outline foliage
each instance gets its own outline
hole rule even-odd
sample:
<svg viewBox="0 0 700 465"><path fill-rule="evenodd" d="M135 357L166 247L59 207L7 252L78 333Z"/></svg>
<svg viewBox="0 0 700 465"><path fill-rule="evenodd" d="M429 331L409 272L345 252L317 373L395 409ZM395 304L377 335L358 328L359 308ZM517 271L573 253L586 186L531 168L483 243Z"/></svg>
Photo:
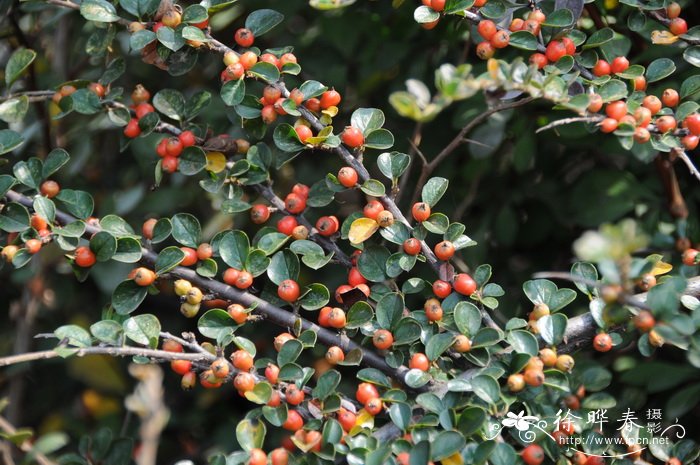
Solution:
<svg viewBox="0 0 700 465"><path fill-rule="evenodd" d="M191 394L177 394L170 375L164 383L178 433L177 448L161 447L159 463L189 456L215 464L257 463L261 448L270 452L286 441L291 463L475 463L540 465L519 452L535 439L551 462L655 460L694 462L700 450L688 437L636 451L633 438L653 435L645 429L599 431L585 419L602 408L614 413L664 407L666 428L696 407L700 361L697 265L696 170L690 157L700 134L697 26L681 31L672 2L629 0L619 2L424 0L422 5L310 1L268 6L217 0L188 5L149 1L63 1L3 6L15 41L5 63L5 93L0 102L0 152L6 161L0 179L3 271L12 285L2 291L23 348L39 308L50 337L41 345L50 352L0 359L1 366L42 358L66 358L35 376L65 379L66 390L79 384L85 414L102 426L56 418L52 426L41 411L30 414L46 433L30 444L31 431L3 429L3 437L31 456L50 456L65 464L128 464L134 440L147 442L142 430L127 421L116 438L127 381L113 359L84 356L130 357L135 365L168 362ZM124 405L145 425L156 402L146 396L147 374L131 367L139 383ZM504 428L518 411L550 423L531 439ZM621 435L623 442L603 445L556 443L561 436L589 439L606 433ZM69 27L81 30L71 50L45 43ZM570 431L552 425L564 407L578 416ZM665 192L652 183L654 161ZM151 463L142 450L134 454L137 463ZM665 91L657 109L648 97ZM57 453L73 439L73 453Z"/></svg>

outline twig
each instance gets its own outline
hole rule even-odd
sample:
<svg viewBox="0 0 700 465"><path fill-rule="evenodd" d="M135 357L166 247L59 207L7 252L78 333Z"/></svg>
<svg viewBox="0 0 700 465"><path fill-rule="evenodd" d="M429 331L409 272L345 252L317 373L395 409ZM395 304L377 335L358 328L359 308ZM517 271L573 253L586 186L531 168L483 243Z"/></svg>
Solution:
<svg viewBox="0 0 700 465"><path fill-rule="evenodd" d="M600 115L593 116L575 117L561 119L548 124L538 129L534 132L539 133L560 126L580 122L590 122L588 123L603 121L604 117Z"/></svg>
<svg viewBox="0 0 700 465"><path fill-rule="evenodd" d="M160 367L153 365L144 365L130 364L129 369L130 374L139 381L133 393L125 399L125 405L129 411L136 413L141 418L141 426L139 430L140 446L135 458L137 465L156 465L157 452L161 434L169 419L170 413L163 400L163 372Z"/></svg>
<svg viewBox="0 0 700 465"><path fill-rule="evenodd" d="M32 452L33 446L29 440L25 440L18 446L20 450L26 453L31 453L34 459L41 465L56 465L56 462L50 459L40 452ZM0 416L0 430L10 435L16 434L17 430L8 420L1 416Z"/></svg>
<svg viewBox="0 0 700 465"><path fill-rule="evenodd" d="M412 205L417 202L422 188L434 170L462 144L466 142L465 137L475 128L494 114L503 111L525 105L535 100L533 97L527 97L520 100L503 103L490 108L475 117L459 131L457 135L428 163L424 165L419 176L410 205Z"/></svg>
<svg viewBox="0 0 700 465"><path fill-rule="evenodd" d="M193 361L202 361L211 360L214 356L208 357L204 354L184 353L171 352L154 349L149 349L138 347L101 347L74 348L74 355L80 357L90 355L106 355L118 357L124 357L137 356L146 357L160 361L186 360ZM0 358L0 367L38 360L43 360L61 357L65 355L52 349L43 351L31 352L3 357Z"/></svg>
<svg viewBox="0 0 700 465"><path fill-rule="evenodd" d="M688 168L689 172L696 178L700 181L700 172L690 159L685 151L681 151L677 151L677 156L685 163Z"/></svg>
<svg viewBox="0 0 700 465"><path fill-rule="evenodd" d="M185 279L208 293L228 301L236 302L249 307L254 305L257 312L264 316L268 321L284 328L293 328L300 322L301 330L311 330L316 333L319 341L328 346L339 345L344 351L361 350L363 354L362 362L366 365L377 369L405 385L404 377L408 371L408 367L402 366L395 369L389 366L383 358L372 350L362 346L349 339L276 306L252 294L235 289L221 282L203 277L197 274L195 270L179 266L168 272L170 278ZM4 195L10 200L31 208L34 202L30 198L11 190ZM157 254L150 250L142 248L142 263L153 266L157 258ZM74 217L57 209L55 217L60 223L67 224L77 220ZM41 353L35 353L34 358L27 359L53 358L59 355L52 351L46 351ZM102 230L97 226L86 224L85 235L90 236ZM91 350L114 351L114 348L100 348L78 349L78 353ZM202 360L203 354L187 354L189 360ZM170 360L179 358L166 351ZM17 357L30 356L25 354L5 358L10 359ZM134 348L125 348L131 350L138 350ZM4 359L0 359L1 367ZM117 351L116 355L123 355ZM155 351L159 353L164 351Z"/></svg>

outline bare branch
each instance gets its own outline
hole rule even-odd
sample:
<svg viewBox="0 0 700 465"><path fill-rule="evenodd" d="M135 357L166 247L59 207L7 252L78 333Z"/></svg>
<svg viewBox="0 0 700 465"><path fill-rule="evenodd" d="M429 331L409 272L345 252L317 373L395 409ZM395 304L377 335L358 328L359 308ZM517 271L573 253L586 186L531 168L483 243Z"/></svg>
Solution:
<svg viewBox="0 0 700 465"><path fill-rule="evenodd" d="M25 440L18 446L20 450L28 454L30 453L39 465L56 465L56 462L52 461L41 452L32 451L33 447L31 440ZM17 430L8 420L1 416L0 417L0 430L9 435L16 434ZM9 451L7 451L7 452L9 456ZM9 464L13 462L8 462Z"/></svg>
<svg viewBox="0 0 700 465"><path fill-rule="evenodd" d="M575 123L579 122L583 122L590 123L602 121L605 118L601 115L592 116L574 117L557 120L540 128L535 131L536 133L540 133L558 126L566 125Z"/></svg>

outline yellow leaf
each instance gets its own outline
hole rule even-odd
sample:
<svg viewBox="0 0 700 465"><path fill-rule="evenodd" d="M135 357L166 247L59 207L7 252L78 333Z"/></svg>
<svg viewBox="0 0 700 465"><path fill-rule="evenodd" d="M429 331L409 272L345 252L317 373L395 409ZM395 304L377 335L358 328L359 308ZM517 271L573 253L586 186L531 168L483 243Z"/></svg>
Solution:
<svg viewBox="0 0 700 465"><path fill-rule="evenodd" d="M207 162L206 169L214 173L219 173L225 169L227 160L224 154L220 152L211 152L206 155Z"/></svg>
<svg viewBox="0 0 700 465"><path fill-rule="evenodd" d="M456 453L451 456L443 459L442 458L441 463L443 465L463 465L464 461L462 457L459 453Z"/></svg>
<svg viewBox="0 0 700 465"><path fill-rule="evenodd" d="M492 79L498 79L499 75L499 65L498 60L492 58L487 61L487 69Z"/></svg>
<svg viewBox="0 0 700 465"><path fill-rule="evenodd" d="M352 244L359 244L370 238L375 233L379 227L378 223L372 219L363 217L355 220L351 225L348 237Z"/></svg>
<svg viewBox="0 0 700 465"><path fill-rule="evenodd" d="M665 274L669 272L673 269L672 265L661 261L658 261L654 266L650 273L655 276Z"/></svg>
<svg viewBox="0 0 700 465"><path fill-rule="evenodd" d="M669 31L659 31L657 30L652 32L651 39L653 44L661 44L665 45L672 44L680 38L676 36Z"/></svg>
<svg viewBox="0 0 700 465"><path fill-rule="evenodd" d="M337 115L338 113L338 108L335 106L331 106L326 109L322 110L322 113L331 117L333 117Z"/></svg>
<svg viewBox="0 0 700 465"><path fill-rule="evenodd" d="M368 413L365 409L361 409L358 413L356 418L356 422L355 426L351 429L350 434L353 435L357 434L357 432L363 428L367 428L372 429L374 426L374 416Z"/></svg>

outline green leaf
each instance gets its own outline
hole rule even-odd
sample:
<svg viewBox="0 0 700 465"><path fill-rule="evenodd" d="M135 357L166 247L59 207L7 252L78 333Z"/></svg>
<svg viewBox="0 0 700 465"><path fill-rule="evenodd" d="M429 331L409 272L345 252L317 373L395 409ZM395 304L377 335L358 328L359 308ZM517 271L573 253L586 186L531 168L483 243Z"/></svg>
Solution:
<svg viewBox="0 0 700 465"><path fill-rule="evenodd" d="M29 160L16 162L13 168L13 173L19 182L33 189L38 190L42 181L42 162L36 158L30 158Z"/></svg>
<svg viewBox="0 0 700 465"><path fill-rule="evenodd" d="M507 340L510 344L515 352L518 353L528 354L535 357L538 354L539 348L537 340L529 331L517 330L509 333L507 337Z"/></svg>
<svg viewBox="0 0 700 465"><path fill-rule="evenodd" d="M161 328L160 322L156 316L149 314L144 314L128 318L123 324L124 334L130 339L138 344L147 345L153 348L157 347Z"/></svg>
<svg viewBox="0 0 700 465"><path fill-rule="evenodd" d="M450 333L440 333L432 336L427 342L425 346L425 353L429 360L434 361L438 359L454 342L454 335Z"/></svg>
<svg viewBox="0 0 700 465"><path fill-rule="evenodd" d="M359 188L366 194L375 197L380 197L385 195L385 186L379 181L373 179L369 179L363 183Z"/></svg>
<svg viewBox="0 0 700 465"><path fill-rule="evenodd" d="M149 30L142 30L134 33L130 35L129 39L129 43L132 50L136 51L140 51L147 45L155 41L157 37L155 33Z"/></svg>
<svg viewBox="0 0 700 465"><path fill-rule="evenodd" d="M0 132L0 155L4 154L13 150L22 144L24 140L17 132L7 129L2 129Z"/></svg>
<svg viewBox="0 0 700 465"><path fill-rule="evenodd" d="M364 147L368 148L379 149L387 149L391 148L394 144L394 138L393 134L389 131L383 128L370 131L368 133L365 137Z"/></svg>
<svg viewBox="0 0 700 465"><path fill-rule="evenodd" d="M554 11L546 16L545 22L541 22L543 26L562 28L570 26L574 21L574 17L572 12L568 9L563 8Z"/></svg>
<svg viewBox="0 0 700 465"><path fill-rule="evenodd" d="M3 174L0 177L0 196L4 196L16 183L15 178L9 175Z"/></svg>
<svg viewBox="0 0 700 465"><path fill-rule="evenodd" d="M380 128L384 125L385 117L381 110L374 108L358 108L351 116L351 126L352 126L358 129L366 136L372 131Z"/></svg>
<svg viewBox="0 0 700 465"><path fill-rule="evenodd" d="M683 57L687 62L696 67L700 67L700 46L697 45L686 48L683 53Z"/></svg>
<svg viewBox="0 0 700 465"><path fill-rule="evenodd" d="M178 213L172 217L172 235L175 240L181 244L193 248L197 248L199 244L201 233L201 227L197 218L191 214L185 213Z"/></svg>
<svg viewBox="0 0 700 465"><path fill-rule="evenodd" d="M247 71L252 75L257 77L266 82L271 84L279 80L280 74L279 69L274 65L270 63L262 61L260 61Z"/></svg>
<svg viewBox="0 0 700 465"><path fill-rule="evenodd" d="M676 66L672 59L666 58L658 58L649 64L646 71L646 78L648 83L656 82L665 78L671 75L676 70Z"/></svg>
<svg viewBox="0 0 700 465"><path fill-rule="evenodd" d="M23 205L16 203L10 203L5 206L0 215L0 230L10 233L22 232L30 228L30 218L28 210Z"/></svg>
<svg viewBox="0 0 700 465"><path fill-rule="evenodd" d="M278 232L271 232L262 236L257 243L257 247L267 255L270 255L278 251L291 237Z"/></svg>
<svg viewBox="0 0 700 465"><path fill-rule="evenodd" d="M102 342L113 345L120 345L121 341L121 337L123 330L122 325L115 321L111 320L101 320L90 326L90 331L95 338Z"/></svg>
<svg viewBox="0 0 700 465"><path fill-rule="evenodd" d="M449 218L445 215L441 213L434 213L426 220L420 224L428 231L435 234L445 234L449 226Z"/></svg>
<svg viewBox="0 0 700 465"><path fill-rule="evenodd" d="M278 285L283 281L287 279L297 280L298 278L300 267L299 260L296 254L287 249L285 249L273 255L267 271L268 276L272 282Z"/></svg>
<svg viewBox="0 0 700 465"><path fill-rule="evenodd" d="M265 405L270 399L272 395L273 390L271 385L267 382L257 382L253 390L245 392L245 397L250 401L261 405Z"/></svg>
<svg viewBox="0 0 700 465"><path fill-rule="evenodd" d="M225 105L234 106L240 104L243 100L245 96L245 81L242 79L228 81L222 85L220 95Z"/></svg>
<svg viewBox="0 0 700 465"><path fill-rule="evenodd" d="M477 375L471 381L472 387L475 394L484 401L491 404L496 404L500 398L500 388L498 382L493 377L486 375Z"/></svg>
<svg viewBox="0 0 700 465"><path fill-rule="evenodd" d="M563 341L565 334L568 320L565 315L558 313L557 314L547 315L544 316L537 321L537 325L541 338L550 345L557 345Z"/></svg>
<svg viewBox="0 0 700 465"><path fill-rule="evenodd" d="M288 341L281 347L279 352L277 356L277 364L281 367L287 364L295 362L303 350L303 345L298 339L293 339Z"/></svg>
<svg viewBox="0 0 700 465"><path fill-rule="evenodd" d="M473 337L478 331L481 325L481 314L476 306L469 302L462 301L455 306L454 313L454 318L455 324L460 332L466 336Z"/></svg>
<svg viewBox="0 0 700 465"><path fill-rule="evenodd" d="M415 320L411 318L401 318L393 331L394 337L394 345L401 345L410 344L419 339L422 331L419 323Z"/></svg>
<svg viewBox="0 0 700 465"><path fill-rule="evenodd" d="M610 41L614 38L614 31L607 27L605 28L599 29L590 36L587 42L583 46L583 50L596 47L598 47Z"/></svg>
<svg viewBox="0 0 700 465"><path fill-rule="evenodd" d="M440 18L440 14L427 6L422 5L418 7L414 10L414 20L419 23L429 23L437 20Z"/></svg>
<svg viewBox="0 0 700 465"><path fill-rule="evenodd" d="M219 309L211 309L204 313L198 320L197 325L199 332L205 337L213 339L217 341L223 341L228 337L233 335L237 324L225 310Z"/></svg>
<svg viewBox="0 0 700 465"><path fill-rule="evenodd" d="M101 231L94 234L90 240L90 248L95 254L97 261L103 262L110 260L117 250L117 240L113 235L105 231Z"/></svg>
<svg viewBox="0 0 700 465"><path fill-rule="evenodd" d="M198 173L206 167L207 163L207 159L204 150L199 147L192 146L184 149L180 155L178 169L182 174L190 176Z"/></svg>
<svg viewBox="0 0 700 465"><path fill-rule="evenodd" d="M159 253L155 263L155 273L159 276L164 274L170 271L179 265L185 257L185 252L178 247L174 246L170 246L165 248Z"/></svg>
<svg viewBox="0 0 700 465"><path fill-rule="evenodd" d="M153 98L153 105L159 112L172 119L179 121L183 119L185 108L185 98L179 91L171 89L163 89L158 91Z"/></svg>
<svg viewBox="0 0 700 465"><path fill-rule="evenodd" d="M312 396L315 398L323 401L330 395L334 393L341 380L341 376L338 371L331 369L321 375L316 383L316 385L312 391Z"/></svg>
<svg viewBox="0 0 700 465"><path fill-rule="evenodd" d="M85 219L92 215L94 207L94 202L91 196L86 192L67 189L61 189L60 193L55 197L63 203L63 207L70 213L80 219Z"/></svg>
<svg viewBox="0 0 700 465"><path fill-rule="evenodd" d="M222 237L219 243L219 253L223 261L230 267L240 270L244 269L247 257L249 253L250 247L249 241L247 235L241 231L235 230L234 231L228 232Z"/></svg>
<svg viewBox="0 0 700 465"><path fill-rule="evenodd" d="M75 347L90 347L92 342L90 334L84 329L76 325L66 325L58 328L54 331L54 334L59 341L66 340L68 345Z"/></svg>
<svg viewBox="0 0 700 465"><path fill-rule="evenodd" d="M245 27L250 30L256 38L264 34L272 29L284 20L284 15L276 11L269 9L260 9L249 14L245 22Z"/></svg>
<svg viewBox="0 0 700 465"><path fill-rule="evenodd" d="M430 381L431 377L428 373L418 369L410 369L406 374L404 378L406 385L412 388L418 388L423 386Z"/></svg>
<svg viewBox="0 0 700 465"><path fill-rule="evenodd" d="M161 26L156 33L156 36L159 42L168 49L172 51L177 51L185 45L185 40L182 36L180 32L171 28L166 26Z"/></svg>
<svg viewBox="0 0 700 465"><path fill-rule="evenodd" d="M357 379L374 384L388 388L392 388L391 380L383 373L377 369L373 368L363 368L357 372L356 377Z"/></svg>
<svg viewBox="0 0 700 465"><path fill-rule="evenodd" d="M286 123L280 123L275 129L273 135L273 139L277 147L284 152L297 152L304 149L305 145L301 143L296 132L292 126Z"/></svg>
<svg viewBox="0 0 700 465"><path fill-rule="evenodd" d="M114 22L120 19L117 14L116 9L112 4L105 0L84 0L80 5L80 12L83 17L88 20L98 22Z"/></svg>
<svg viewBox="0 0 700 465"><path fill-rule="evenodd" d="M208 15L207 10L204 6L196 4L187 6L183 12L182 17L182 21L188 23L200 23L208 19Z"/></svg>
<svg viewBox="0 0 700 465"><path fill-rule="evenodd" d="M407 430L411 422L411 418L412 414L411 408L408 404L401 402L396 402L398 403L393 403L389 409L389 414L392 421L400 430L405 431Z"/></svg>
<svg viewBox="0 0 700 465"><path fill-rule="evenodd" d="M322 95L328 88L328 87L324 85L317 81L312 80L308 80L301 84L299 88L303 95L305 100Z"/></svg>
<svg viewBox="0 0 700 465"><path fill-rule="evenodd" d="M170 235L172 231L172 223L169 218L162 218L157 220L153 230L153 236L151 242L155 244L162 242L167 239Z"/></svg>
<svg viewBox="0 0 700 465"><path fill-rule="evenodd" d="M437 461L447 458L457 453L463 449L466 443L465 438L459 432L453 431L441 431L431 442L431 456L432 460Z"/></svg>
<svg viewBox="0 0 700 465"><path fill-rule="evenodd" d="M597 269L591 263L583 262L577 262L572 265L571 272L572 276L582 278L593 283L597 282L598 278ZM591 296L596 286L592 286L578 280L574 280L574 283L580 291Z"/></svg>
<svg viewBox="0 0 700 465"><path fill-rule="evenodd" d="M372 308L366 301L358 301L348 310L347 314L346 329L356 329L371 321L374 315Z"/></svg>
<svg viewBox="0 0 700 465"><path fill-rule="evenodd" d="M380 154L377 160L377 164L383 175L390 179L397 179L403 174L410 164L410 157L406 154L393 151L395 152L387 152Z"/></svg>
<svg viewBox="0 0 700 465"><path fill-rule="evenodd" d="M100 112L102 109L99 98L95 93L86 88L79 89L71 95L73 106L73 110L80 114L91 115Z"/></svg>
<svg viewBox="0 0 700 465"><path fill-rule="evenodd" d="M358 260L358 268L361 274L368 280L374 282L380 282L386 280L385 265L390 255L389 251L385 247L374 245L369 245L361 255Z"/></svg>
<svg viewBox="0 0 700 465"><path fill-rule="evenodd" d="M17 97L6 100L0 104L0 119L7 123L19 123L24 119L29 107L29 99L25 94Z"/></svg>
<svg viewBox="0 0 700 465"><path fill-rule="evenodd" d="M139 286L132 280L127 280L120 283L115 289L112 295L112 306L117 314L124 315L133 312L143 301L147 294L147 287Z"/></svg>
<svg viewBox="0 0 700 465"><path fill-rule="evenodd" d="M466 437L468 437L480 430L484 424L486 417L486 413L481 407L468 407L462 411L457 424L457 429Z"/></svg>
<svg viewBox="0 0 700 465"><path fill-rule="evenodd" d="M13 52L8 61L5 70L5 81L8 88L12 85L31 64L36 57L36 52L33 50L24 48L20 48Z"/></svg>
<svg viewBox="0 0 700 465"><path fill-rule="evenodd" d="M70 158L69 154L65 150L61 148L56 148L51 151L43 163L42 172L42 177L47 178L56 172L68 162Z"/></svg>
<svg viewBox="0 0 700 465"><path fill-rule="evenodd" d="M304 294L299 300L301 307L307 310L316 310L325 306L330 301L330 293L327 287L322 284L317 283L313 283L305 287L307 288Z"/></svg>
<svg viewBox="0 0 700 465"><path fill-rule="evenodd" d="M625 83L617 79L611 79L600 87L598 91L604 102L609 102L622 99L628 96L628 92L627 87Z"/></svg>
<svg viewBox="0 0 700 465"><path fill-rule="evenodd" d="M377 302L376 309L376 314L377 322L381 328L388 329L393 329L402 318L405 304L402 294L398 293L387 293Z"/></svg>
<svg viewBox="0 0 700 465"><path fill-rule="evenodd" d="M449 183L447 179L439 177L435 177L430 179L429 179L422 189L421 196L423 201L432 207L438 203L447 190Z"/></svg>
<svg viewBox="0 0 700 465"><path fill-rule="evenodd" d="M512 33L511 32L509 43L513 47L524 50L537 50L537 38L533 34L528 31L517 31Z"/></svg>
<svg viewBox="0 0 700 465"><path fill-rule="evenodd" d="M572 302L576 297L575 291L568 289L558 289L555 283L548 280L541 279L527 281L523 285L523 290L532 303L536 305L540 303L544 303L548 305L551 312L557 311Z"/></svg>
<svg viewBox="0 0 700 465"><path fill-rule="evenodd" d="M254 448L262 448L266 433L266 428L264 422L256 420L245 419L238 423L236 430L236 438L241 448L246 451L249 451Z"/></svg>

